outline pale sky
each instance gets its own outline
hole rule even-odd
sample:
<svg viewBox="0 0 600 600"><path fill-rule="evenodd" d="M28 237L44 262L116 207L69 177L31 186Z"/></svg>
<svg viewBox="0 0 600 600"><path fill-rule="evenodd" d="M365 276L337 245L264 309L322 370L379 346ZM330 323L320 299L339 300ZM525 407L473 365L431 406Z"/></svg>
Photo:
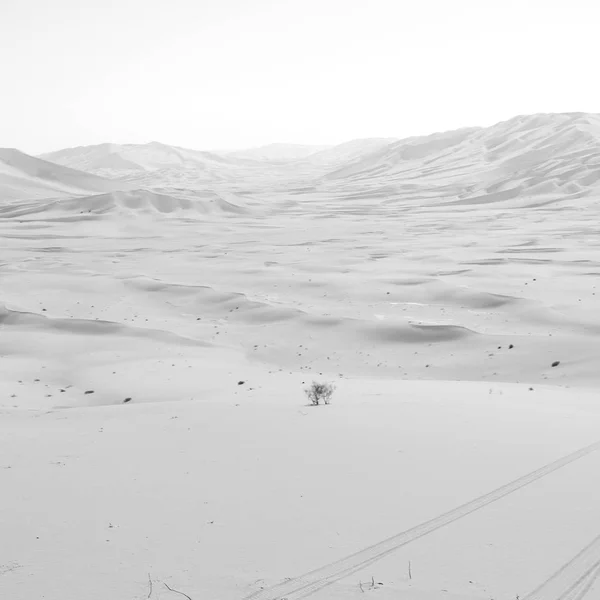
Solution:
<svg viewBox="0 0 600 600"><path fill-rule="evenodd" d="M154 140L196 149L244 148L273 142L331 144L361 137L402 137L474 125L487 125L520 114L543 112L600 112L600 70L597 63L600 49L600 2L596 0L0 0L0 147L15 147L32 154L66 147L102 143L144 143Z"/></svg>

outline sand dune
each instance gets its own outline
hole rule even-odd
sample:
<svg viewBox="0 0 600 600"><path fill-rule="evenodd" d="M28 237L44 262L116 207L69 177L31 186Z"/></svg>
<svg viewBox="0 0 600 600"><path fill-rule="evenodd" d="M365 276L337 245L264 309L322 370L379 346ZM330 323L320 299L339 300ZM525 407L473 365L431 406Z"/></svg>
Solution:
<svg viewBox="0 0 600 600"><path fill-rule="evenodd" d="M600 161L600 116L574 113L561 115L540 115L518 117L486 129L466 129L424 137L398 141L327 175L327 179L337 181L349 179L356 183L405 183L414 181L419 189L437 190L436 196L447 200L454 197L456 203L497 203L517 197L527 200L544 197L580 198L599 193Z"/></svg>
<svg viewBox="0 0 600 600"><path fill-rule="evenodd" d="M359 140L318 151L277 145L228 157L156 144L87 147L53 153L53 158L87 173L9 151L0 153L0 463L1 511L0 588L8 599L89 600L175 597L166 585L193 598L359 600L373 593L383 600L593 599L598 593L599 458L600 246L596 224L600 216L600 129L597 115L527 115L487 128L473 128L402 140ZM337 385L331 406L309 407L302 389L314 379Z"/></svg>
<svg viewBox="0 0 600 600"><path fill-rule="evenodd" d="M239 158L231 158L215 153L187 149L156 142L152 142L148 144L103 144L92 146L76 147L43 154L41 158L52 162L99 175L116 178L137 173L150 172L164 169L175 168L201 170L206 170L243 164L247 162Z"/></svg>
<svg viewBox="0 0 600 600"><path fill-rule="evenodd" d="M101 335L110 335L115 334L135 337L140 336L167 340L186 345L202 345L199 341L176 336L160 330L152 332L148 330L140 331L115 322L95 320L50 318L34 313L29 313L10 310L0 305L0 321L2 325L26 329L35 329L40 332L48 330L78 334Z"/></svg>
<svg viewBox="0 0 600 600"><path fill-rule="evenodd" d="M230 188L241 181L252 186L281 185L285 188L295 179L308 183L331 170L370 153L393 142L395 138L374 138L355 140L335 146L308 146L288 144L274 144L246 150L221 152L205 152L186 149L154 142L143 145L125 145L105 144L61 150L41 156L59 164L130 183L134 187L162 187L166 186L193 189L210 184Z"/></svg>
<svg viewBox="0 0 600 600"><path fill-rule="evenodd" d="M254 148L227 152L225 156L278 163L292 162L312 156L319 152L327 150L330 146L316 145L282 144L276 143Z"/></svg>
<svg viewBox="0 0 600 600"><path fill-rule="evenodd" d="M326 166L329 170L338 165L355 161L364 156L395 142L396 138L368 138L352 140L317 152L305 158L303 162L316 166Z"/></svg>
<svg viewBox="0 0 600 600"><path fill-rule="evenodd" d="M203 192L182 192L172 191L173 195L158 193L148 190L139 190L119 191L90 196L55 200L48 202L21 203L0 207L0 218L39 219L51 219L68 220L88 219L100 216L114 218L133 218L145 216L169 216L183 218L201 217L208 215L249 214L255 209L239 197L209 191Z"/></svg>
<svg viewBox="0 0 600 600"><path fill-rule="evenodd" d="M43 156L67 166L119 179L133 187L153 188L166 186L199 189L208 185L220 189L252 189L264 194L273 189L301 194L309 190L364 197L376 194L377 198L406 203L412 201L421 205L442 202L455 205L492 204L507 208L521 208L541 206L554 202L575 202L600 194L600 116L581 113L521 116L488 128L470 128L399 140L392 138L359 139L328 148L276 145L241 152L217 153L200 152L157 143L142 145L105 145L68 149Z"/></svg>
<svg viewBox="0 0 600 600"><path fill-rule="evenodd" d="M67 195L72 196L78 194L112 190L127 187L122 184L117 184L112 181L33 157L14 149L0 149L0 205L8 201L38 199Z"/></svg>

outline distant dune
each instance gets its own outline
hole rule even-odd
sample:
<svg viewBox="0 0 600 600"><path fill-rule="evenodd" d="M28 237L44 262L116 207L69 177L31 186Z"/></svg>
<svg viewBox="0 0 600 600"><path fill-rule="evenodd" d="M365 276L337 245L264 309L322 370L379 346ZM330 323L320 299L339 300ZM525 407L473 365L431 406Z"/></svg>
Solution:
<svg viewBox="0 0 600 600"><path fill-rule="evenodd" d="M173 187L200 189L207 186L290 189L294 195L303 190L334 189L342 193L346 189L355 196L358 185L362 197L396 202L447 203L462 206L489 204L510 207L536 206L556 201L592 197L600 191L600 115L581 113L521 115L487 128L475 127L403 139L387 138L358 139L330 147L287 144L274 144L242 151L206 152L186 149L159 143L122 145L106 144L62 150L43 155L45 159L73 168L123 181L127 186L144 188Z"/></svg>
<svg viewBox="0 0 600 600"><path fill-rule="evenodd" d="M0 149L0 201L25 200L70 195L70 196L93 192L104 192L117 189L124 186L112 181L24 154L17 149Z"/></svg>
<svg viewBox="0 0 600 600"><path fill-rule="evenodd" d="M460 210L479 205L513 208L549 206L555 203L591 201L600 193L600 115L580 113L519 116L488 128L475 127L405 139L383 138L357 139L331 147L285 144L274 144L242 151L215 153L187 149L155 142L147 144L104 144L60 150L35 158L11 149L0 151L0 202L75 197L87 198L93 194L132 190L145 190L179 199L199 193L234 193L255 198L256 205L265 203L265 194L283 206L300 208L317 197L327 199L329 210L360 211L368 204L369 210L392 211L406 205L435 206L444 204ZM199 207L180 202L178 210L195 210ZM172 205L150 201L145 207ZM116 204L124 208L131 202L118 200ZM174 211L156 210L163 215Z"/></svg>
<svg viewBox="0 0 600 600"><path fill-rule="evenodd" d="M414 185L414 196L442 198L460 204L493 203L516 199L518 205L525 200L532 204L544 198L577 198L597 194L600 189L600 115L572 113L520 116L487 128L471 128L397 141L365 156L360 157L327 174L324 179L333 182L355 183L399 186Z"/></svg>
<svg viewBox="0 0 600 600"><path fill-rule="evenodd" d="M325 149L306 157L304 163L315 165L334 166L340 163L347 163L362 157L385 147L396 141L396 138L365 138L363 139L356 139Z"/></svg>
<svg viewBox="0 0 600 600"><path fill-rule="evenodd" d="M49 161L99 175L116 178L128 175L172 168L203 170L219 167L228 167L243 165L244 161L235 159L209 152L192 150L155 142L145 144L111 144L107 143L98 145L70 148L44 154L41 157Z"/></svg>
<svg viewBox="0 0 600 600"><path fill-rule="evenodd" d="M330 146L273 143L260 147L242 150L232 151L225 153L227 156L254 160L278 163L292 162L297 160L306 158L326 149L330 148Z"/></svg>
<svg viewBox="0 0 600 600"><path fill-rule="evenodd" d="M38 202L0 208L0 218L69 218L73 220L102 216L113 217L160 216L189 217L213 214L234 214L239 215L249 213L251 209L242 200L231 195L220 195L214 192L178 194L173 195L142 189L137 190L117 191L104 194L55 200L48 202Z"/></svg>

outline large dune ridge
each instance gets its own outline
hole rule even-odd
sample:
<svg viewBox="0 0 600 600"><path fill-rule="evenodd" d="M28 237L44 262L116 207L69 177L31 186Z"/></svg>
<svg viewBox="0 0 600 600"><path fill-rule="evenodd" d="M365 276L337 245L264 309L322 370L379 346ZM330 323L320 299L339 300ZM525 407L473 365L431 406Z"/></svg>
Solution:
<svg viewBox="0 0 600 600"><path fill-rule="evenodd" d="M277 145L229 153L194 151L156 143L73 148L37 158L12 150L0 151L0 533L0 597L15 600L168 600L182 593L195 600L361 600L372 595L383 600L592 600L600 595L600 443L600 321L598 307L600 291L600 117L589 113L524 115L487 128L476 127L406 139L370 138L328 147ZM314 380L336 385L331 405L310 406L303 389Z"/></svg>
<svg viewBox="0 0 600 600"><path fill-rule="evenodd" d="M424 192L437 200L450 201L457 205L493 203L501 203L506 206L538 203L548 199L576 199L598 193L600 189L600 115L579 113L569 114L520 116L487 128L470 128L423 137L397 141L327 174L326 179L379 186L384 179L391 186L399 186L399 196L406 187L413 183L415 197Z"/></svg>
<svg viewBox="0 0 600 600"><path fill-rule="evenodd" d="M0 207L11 201L17 201L33 199L39 200L55 196L75 196L87 193L114 190L121 188L126 189L126 185L74 169L30 156L16 149L0 147Z"/></svg>

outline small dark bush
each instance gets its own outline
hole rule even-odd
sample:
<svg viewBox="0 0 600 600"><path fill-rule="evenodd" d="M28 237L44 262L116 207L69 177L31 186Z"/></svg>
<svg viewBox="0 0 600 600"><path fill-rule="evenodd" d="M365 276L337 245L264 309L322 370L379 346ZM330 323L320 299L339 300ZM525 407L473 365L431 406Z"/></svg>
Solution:
<svg viewBox="0 0 600 600"><path fill-rule="evenodd" d="M325 404L330 404L331 398L335 390L335 386L333 384L325 383L314 382L304 390L307 397L313 406L317 406L322 402Z"/></svg>

